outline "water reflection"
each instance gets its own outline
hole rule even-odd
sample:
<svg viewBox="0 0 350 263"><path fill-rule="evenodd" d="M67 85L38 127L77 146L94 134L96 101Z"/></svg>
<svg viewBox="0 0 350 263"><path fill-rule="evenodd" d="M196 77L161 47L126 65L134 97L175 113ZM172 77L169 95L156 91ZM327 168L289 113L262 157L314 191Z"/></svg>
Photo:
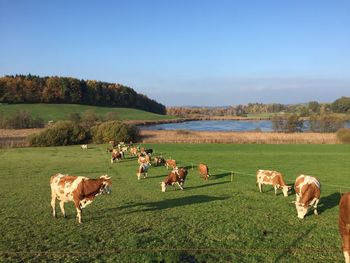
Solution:
<svg viewBox="0 0 350 263"><path fill-rule="evenodd" d="M269 120L259 120L255 121L249 120L245 121L239 120L204 120L202 121L188 121L180 123L156 124L158 125L141 126L140 129L151 130L183 130L206 131L261 131L266 132L273 131L272 126L272 122ZM310 126L308 121L304 121L303 130L305 131L309 130L309 126ZM349 122L345 124L346 127L350 127L350 123Z"/></svg>

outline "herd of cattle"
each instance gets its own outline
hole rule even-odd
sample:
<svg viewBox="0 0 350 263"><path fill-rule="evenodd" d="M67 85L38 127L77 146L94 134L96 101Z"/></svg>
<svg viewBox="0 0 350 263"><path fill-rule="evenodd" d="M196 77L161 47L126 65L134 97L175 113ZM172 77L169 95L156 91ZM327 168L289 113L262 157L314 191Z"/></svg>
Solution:
<svg viewBox="0 0 350 263"><path fill-rule="evenodd" d="M86 177L55 174L50 178L51 194L51 204L53 211L53 216L56 217L55 204L57 198L60 202L60 207L63 215L65 218L64 203L70 201L74 202L77 213L77 217L78 223L81 223L81 217L82 209L92 202L97 195L111 193L112 179L105 174L98 179L90 179ZM303 219L309 210L313 209L315 215L318 215L317 208L320 198L321 190L319 181L314 177L307 175L300 175L295 180L294 187L296 198L294 202L296 207L298 218ZM137 157L138 167L136 175L139 181L142 174L145 179L151 164L153 149L146 149L143 147L135 147L122 143L116 144L111 140L110 146L106 151L111 153L111 163L118 162L124 158L127 152L132 156ZM157 156L152 158L154 166L164 166L168 169L172 169L161 183L161 191L165 192L167 186L178 186L182 191L188 172L186 168L177 166L176 160L172 159L165 159L161 156ZM339 229L343 243L343 250L346 263L350 263L350 192L342 195L339 205ZM286 184L281 173L276 171L264 170L258 170L256 174L259 191L262 192L262 185L272 185L276 195L279 188L286 198L291 187ZM210 176L208 165L201 163L198 167L199 174L204 180L208 180ZM81 149L88 149L88 145L81 145Z"/></svg>

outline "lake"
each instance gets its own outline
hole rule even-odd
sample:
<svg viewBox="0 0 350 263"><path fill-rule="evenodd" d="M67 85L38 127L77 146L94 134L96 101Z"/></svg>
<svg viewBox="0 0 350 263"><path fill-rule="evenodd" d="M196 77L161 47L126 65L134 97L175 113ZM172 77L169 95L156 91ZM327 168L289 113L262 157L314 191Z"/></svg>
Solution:
<svg viewBox="0 0 350 263"><path fill-rule="evenodd" d="M171 123L161 124L142 126L139 128L147 130L182 130L205 131L252 131L259 130L264 132L268 132L273 131L272 126L272 122L269 120L207 120L201 120L199 121L189 121L178 123ZM305 120L304 125L304 130L309 130L309 122ZM345 126L350 127L349 121Z"/></svg>

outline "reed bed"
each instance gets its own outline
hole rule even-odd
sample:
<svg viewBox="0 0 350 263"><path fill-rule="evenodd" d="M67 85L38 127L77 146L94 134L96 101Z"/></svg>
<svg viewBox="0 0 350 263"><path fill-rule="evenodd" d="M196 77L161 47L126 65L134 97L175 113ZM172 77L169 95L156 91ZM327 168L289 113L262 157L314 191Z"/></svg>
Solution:
<svg viewBox="0 0 350 263"><path fill-rule="evenodd" d="M251 144L339 144L341 143L337 138L335 133L286 133L264 132L229 132L187 131L185 134L181 129L180 131L172 130L141 130L142 143L217 143Z"/></svg>

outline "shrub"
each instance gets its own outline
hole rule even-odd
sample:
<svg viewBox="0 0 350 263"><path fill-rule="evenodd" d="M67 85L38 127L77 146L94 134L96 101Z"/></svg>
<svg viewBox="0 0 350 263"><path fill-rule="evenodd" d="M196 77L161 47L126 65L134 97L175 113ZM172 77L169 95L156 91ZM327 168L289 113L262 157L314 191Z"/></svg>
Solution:
<svg viewBox="0 0 350 263"><path fill-rule="evenodd" d="M338 130L336 134L337 138L343 143L346 144L350 144L350 128L342 128Z"/></svg>
<svg viewBox="0 0 350 263"><path fill-rule="evenodd" d="M38 134L35 134L28 137L28 144L31 146L59 146L77 144L83 143L87 141L90 137L89 132L87 131L81 126L71 121L60 121Z"/></svg>
<svg viewBox="0 0 350 263"><path fill-rule="evenodd" d="M343 118L335 114L322 114L320 115L314 115L310 116L310 129L315 132L335 132L341 128L343 128L345 122Z"/></svg>
<svg viewBox="0 0 350 263"><path fill-rule="evenodd" d="M96 143L106 143L110 141L110 140L130 142L128 141L137 141L139 136L138 130L135 126L126 124L119 121L108 121L95 126L91 129L93 142Z"/></svg>
<svg viewBox="0 0 350 263"><path fill-rule="evenodd" d="M16 129L35 128L40 128L44 127L44 122L41 118L37 118L35 119L27 112L24 111L20 112L16 112L12 115L6 118L3 116L0 117L0 128Z"/></svg>
<svg viewBox="0 0 350 263"><path fill-rule="evenodd" d="M271 120L272 122L272 127L275 132L301 132L303 128L303 122L299 117L298 115L293 114L289 115L281 116L283 115L277 115L273 116Z"/></svg>

